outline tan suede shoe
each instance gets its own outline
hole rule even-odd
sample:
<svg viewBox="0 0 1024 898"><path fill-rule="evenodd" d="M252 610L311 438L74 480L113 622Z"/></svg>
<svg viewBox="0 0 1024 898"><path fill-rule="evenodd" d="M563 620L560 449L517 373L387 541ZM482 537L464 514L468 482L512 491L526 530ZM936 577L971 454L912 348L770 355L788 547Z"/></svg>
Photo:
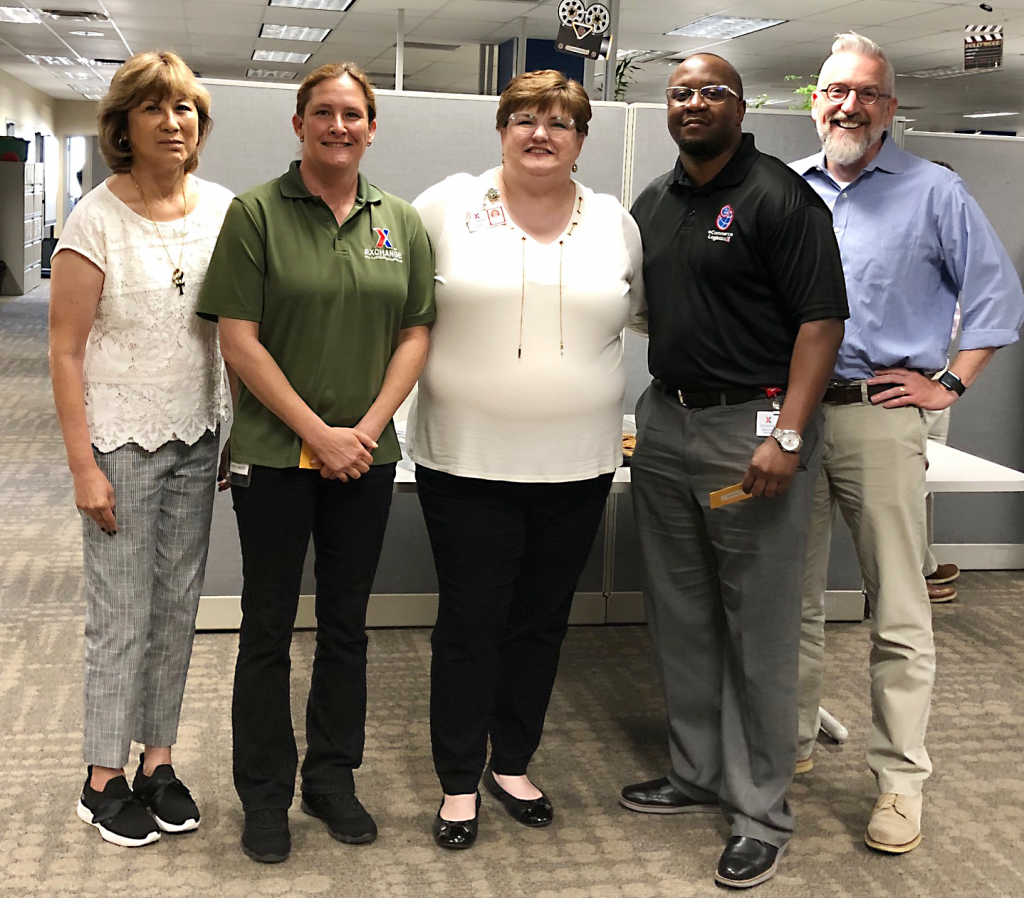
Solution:
<svg viewBox="0 0 1024 898"><path fill-rule="evenodd" d="M806 757L797 759L794 771L795 775L800 775L810 772L814 766L813 757L809 755Z"/></svg>
<svg viewBox="0 0 1024 898"><path fill-rule="evenodd" d="M871 848L888 853L899 854L907 852L918 846L921 841L921 816L923 799L921 795L913 796L891 793L883 793L876 803L865 836L865 842Z"/></svg>

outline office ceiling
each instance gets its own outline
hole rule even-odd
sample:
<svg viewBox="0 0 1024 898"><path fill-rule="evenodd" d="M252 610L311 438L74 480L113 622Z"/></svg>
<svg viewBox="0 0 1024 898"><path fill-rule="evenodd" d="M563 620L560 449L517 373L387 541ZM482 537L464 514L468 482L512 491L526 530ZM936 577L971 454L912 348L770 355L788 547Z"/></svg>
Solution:
<svg viewBox="0 0 1024 898"><path fill-rule="evenodd" d="M0 0L0 7L90 12L102 17L93 21L44 15L37 24L0 23L0 69L54 97L74 100L101 94L114 68L95 60L119 60L142 49L173 48L204 77L245 80L250 69L295 73L295 80L322 63L352 58L371 72L378 87L394 87L398 9L405 9L405 41L438 46L405 46L405 90L475 93L478 85L479 43L498 43L520 34L523 17L528 37L552 40L557 30L559 0L357 0L347 13L268 5L268 0L39 0ZM985 129L1015 131L1024 115L1024 0L991 0L987 3L928 0L621 0L619 48L685 55L705 48L730 60L740 70L748 97L766 94L774 109L801 104L786 76L815 74L835 32L853 27L882 44L896 68L901 111L917 130ZM1003 25L1005 46L1001 69L956 77L911 77L910 73L946 68L953 72L962 69L964 26ZM713 14L783 19L785 23L731 41L667 36L665 32ZM626 100L658 102L674 63L663 59L641 64ZM294 25L332 29L323 42L260 38L263 24ZM254 50L312 53L304 65L252 60ZM1013 112L1019 115L967 120L964 114ZM56 65L29 56L57 58Z"/></svg>

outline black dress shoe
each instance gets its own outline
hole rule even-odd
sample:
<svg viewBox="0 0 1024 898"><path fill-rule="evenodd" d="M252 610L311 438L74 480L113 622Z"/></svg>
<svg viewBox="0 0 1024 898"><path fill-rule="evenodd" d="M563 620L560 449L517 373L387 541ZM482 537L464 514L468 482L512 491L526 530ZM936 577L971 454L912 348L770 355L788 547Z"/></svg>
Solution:
<svg viewBox="0 0 1024 898"><path fill-rule="evenodd" d="M666 777L624 787L620 794L620 804L628 809L642 813L669 814L712 812L719 810L717 804L698 801L689 797L674 786Z"/></svg>
<svg viewBox="0 0 1024 898"><path fill-rule="evenodd" d="M506 791L496 780L489 765L485 770L483 776L484 785L488 792L503 804L510 816L522 824L533 827L543 827L552 823L553 817L553 809L551 801L543 792L539 798L525 800L517 798Z"/></svg>
<svg viewBox="0 0 1024 898"><path fill-rule="evenodd" d="M443 800L432 826L433 837L438 846L446 849L459 850L470 848L477 840L480 802L480 796L479 791L476 796L476 810L477 816L469 820L459 821L448 821L441 817L441 810L444 804Z"/></svg>
<svg viewBox="0 0 1024 898"><path fill-rule="evenodd" d="M717 883L734 888L748 888L766 881L775 875L780 857L784 853L784 849L750 837L731 836L728 840L719 862L715 878Z"/></svg>

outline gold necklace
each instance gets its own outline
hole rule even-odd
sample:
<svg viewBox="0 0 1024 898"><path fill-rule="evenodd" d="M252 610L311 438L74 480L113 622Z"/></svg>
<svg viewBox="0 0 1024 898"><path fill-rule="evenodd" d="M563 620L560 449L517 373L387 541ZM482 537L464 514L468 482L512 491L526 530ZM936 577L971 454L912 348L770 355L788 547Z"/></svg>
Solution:
<svg viewBox="0 0 1024 898"><path fill-rule="evenodd" d="M184 211L183 224L181 235L181 246L178 265L174 269L172 276L172 285L178 289L180 295L184 294L185 281L182 269L182 265L187 225L187 216L188 212L185 185L185 175L182 179L182 194ZM144 204L171 265L174 266L174 261L150 206L140 186L130 171L128 173Z"/></svg>

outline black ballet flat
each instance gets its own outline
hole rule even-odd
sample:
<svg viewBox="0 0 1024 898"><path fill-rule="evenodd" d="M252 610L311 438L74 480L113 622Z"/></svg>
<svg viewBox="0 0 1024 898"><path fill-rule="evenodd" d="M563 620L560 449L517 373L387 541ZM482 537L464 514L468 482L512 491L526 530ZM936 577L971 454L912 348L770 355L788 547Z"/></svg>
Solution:
<svg viewBox="0 0 1024 898"><path fill-rule="evenodd" d="M550 825L553 820L553 809L551 801L543 792L539 798L527 800L519 799L504 790L496 780L489 764L483 773L483 784L490 794L503 804L510 816L521 824L532 827L542 827Z"/></svg>
<svg viewBox="0 0 1024 898"><path fill-rule="evenodd" d="M449 821L441 818L441 808L445 805L443 801L433 822L432 831L435 842L440 847L452 850L463 850L472 847L477 838L480 802L480 796L479 791L476 796L476 817L463 821Z"/></svg>

